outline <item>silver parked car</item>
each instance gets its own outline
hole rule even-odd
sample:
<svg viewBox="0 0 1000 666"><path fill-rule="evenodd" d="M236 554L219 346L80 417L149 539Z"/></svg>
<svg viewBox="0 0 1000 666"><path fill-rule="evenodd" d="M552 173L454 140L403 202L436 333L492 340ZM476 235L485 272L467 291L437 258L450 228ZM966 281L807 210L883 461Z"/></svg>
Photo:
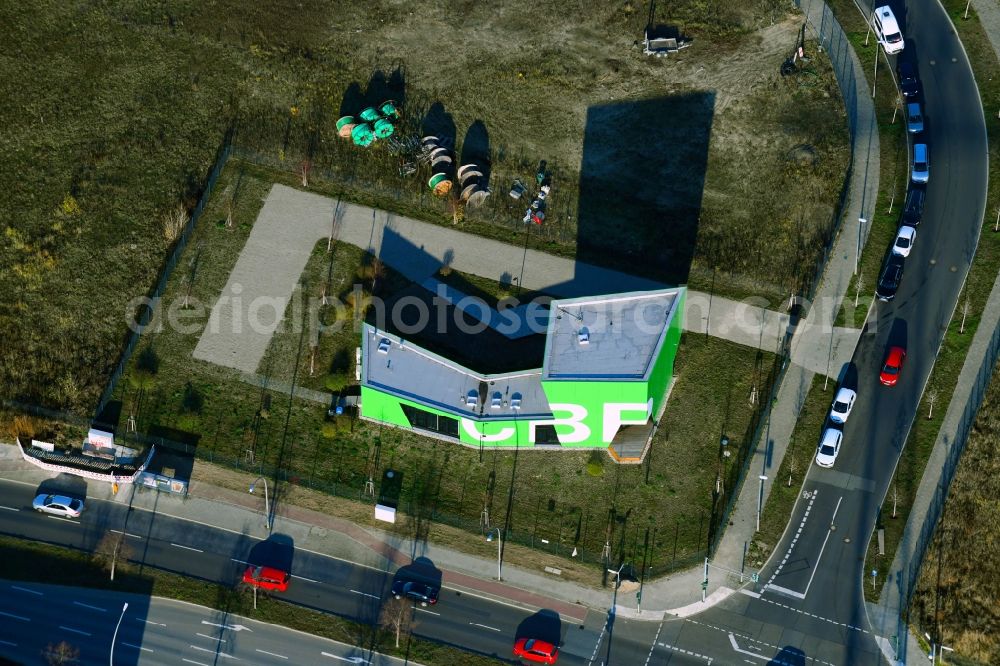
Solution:
<svg viewBox="0 0 1000 666"><path fill-rule="evenodd" d="M79 518L84 509L84 504L83 500L55 494L40 493L34 499L32 505L35 510L44 513L65 517Z"/></svg>

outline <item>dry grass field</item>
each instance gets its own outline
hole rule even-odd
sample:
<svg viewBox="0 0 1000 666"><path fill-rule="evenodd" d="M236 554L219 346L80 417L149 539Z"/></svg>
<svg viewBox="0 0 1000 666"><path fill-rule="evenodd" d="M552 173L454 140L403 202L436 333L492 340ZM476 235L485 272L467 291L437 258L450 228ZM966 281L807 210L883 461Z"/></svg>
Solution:
<svg viewBox="0 0 1000 666"><path fill-rule="evenodd" d="M347 100L378 88L379 72L398 72L407 122L419 127L425 110L463 146L471 134L489 146L494 165L492 202L462 223L480 233L510 238L521 215L503 194L513 176L531 178L538 160L547 159L556 184L549 223L535 237L540 247L611 264L649 267L650 272L736 295L754 293L777 297L811 276L849 158L843 110L827 60L807 44L811 59L802 74L782 80L777 67L794 46L800 21L778 0L732 3L683 0L660 8L656 21L677 26L695 42L669 59L648 59L634 46L648 17L643 2L433 2L410 5L394 1L257 3L131 0L97 3L44 1L0 6L0 39L9 46L0 60L0 92L3 96L0 180L0 326L6 350L0 359L0 397L89 414L121 350L130 299L149 293L175 237L166 217L179 207L193 208L226 128L236 126L239 145L288 171L296 171L302 155L313 155L318 182L376 204L450 224L445 203L425 197L419 181L399 179L384 152L352 150L333 138L333 123Z"/></svg>

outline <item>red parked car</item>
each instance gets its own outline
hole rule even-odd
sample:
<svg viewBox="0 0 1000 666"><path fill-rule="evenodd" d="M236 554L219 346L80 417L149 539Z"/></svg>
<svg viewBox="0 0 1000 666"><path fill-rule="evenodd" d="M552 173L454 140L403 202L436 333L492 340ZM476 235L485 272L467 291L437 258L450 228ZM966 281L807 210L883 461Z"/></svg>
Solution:
<svg viewBox="0 0 1000 666"><path fill-rule="evenodd" d="M261 566L249 565L246 569L243 575L243 582L252 586L265 590L283 592L287 590L290 577L288 573L275 568Z"/></svg>
<svg viewBox="0 0 1000 666"><path fill-rule="evenodd" d="M526 638L521 638L516 641L513 651L514 655L521 658L532 662L546 664L555 664L558 657L558 646L542 640Z"/></svg>
<svg viewBox="0 0 1000 666"><path fill-rule="evenodd" d="M880 375L880 380L883 385L892 386L896 384L904 361L906 356L906 352L902 347L894 346L890 348L885 360Z"/></svg>

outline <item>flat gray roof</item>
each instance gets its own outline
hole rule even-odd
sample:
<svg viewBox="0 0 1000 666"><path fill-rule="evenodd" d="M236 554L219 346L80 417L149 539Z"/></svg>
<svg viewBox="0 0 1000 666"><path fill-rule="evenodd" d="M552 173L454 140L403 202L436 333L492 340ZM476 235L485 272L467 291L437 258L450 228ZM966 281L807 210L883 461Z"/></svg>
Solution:
<svg viewBox="0 0 1000 666"><path fill-rule="evenodd" d="M510 420L513 416L522 417L551 416L551 411L541 385L542 370L537 369L520 372L491 375L480 374L365 323L362 338L362 384L419 403L429 405L456 415L482 420L497 419Z"/></svg>
<svg viewBox="0 0 1000 666"><path fill-rule="evenodd" d="M679 289L657 290L553 301L550 306L543 374L543 379L580 379L643 380L647 378L664 339L666 331L678 304Z"/></svg>

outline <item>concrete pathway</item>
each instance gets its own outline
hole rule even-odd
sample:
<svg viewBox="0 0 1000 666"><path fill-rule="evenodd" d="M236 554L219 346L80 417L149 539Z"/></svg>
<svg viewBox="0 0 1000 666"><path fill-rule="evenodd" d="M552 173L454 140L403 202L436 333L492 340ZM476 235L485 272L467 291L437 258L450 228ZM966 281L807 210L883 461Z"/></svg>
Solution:
<svg viewBox="0 0 1000 666"><path fill-rule="evenodd" d="M519 284L525 289L544 292L559 298L664 288L662 283L424 222L298 190L278 184L273 186L242 252L217 302L193 354L197 358L252 374L257 371L316 242L329 237L363 248L416 283L426 283L443 266L500 282ZM759 297L739 301L690 290L686 302L685 329L773 352L789 328L789 315L768 307L784 308L785 303L771 304ZM800 324L802 344L793 347L792 361L816 373L832 372L849 359L860 333L856 329L830 328L832 321L812 315Z"/></svg>
<svg viewBox="0 0 1000 666"><path fill-rule="evenodd" d="M920 556L917 550L928 512L942 478L949 448L955 441L976 380L1000 322L1000 275L998 275L987 301L978 327L972 341L943 421L920 483L887 579L882 588L878 604L869 604L869 614L876 632L884 636L892 636L907 632L908 641L906 664L926 664L927 656L906 626L900 621L902 598L910 567ZM1000 61L1000 2L996 0L972 0L972 5L989 40L998 61Z"/></svg>

